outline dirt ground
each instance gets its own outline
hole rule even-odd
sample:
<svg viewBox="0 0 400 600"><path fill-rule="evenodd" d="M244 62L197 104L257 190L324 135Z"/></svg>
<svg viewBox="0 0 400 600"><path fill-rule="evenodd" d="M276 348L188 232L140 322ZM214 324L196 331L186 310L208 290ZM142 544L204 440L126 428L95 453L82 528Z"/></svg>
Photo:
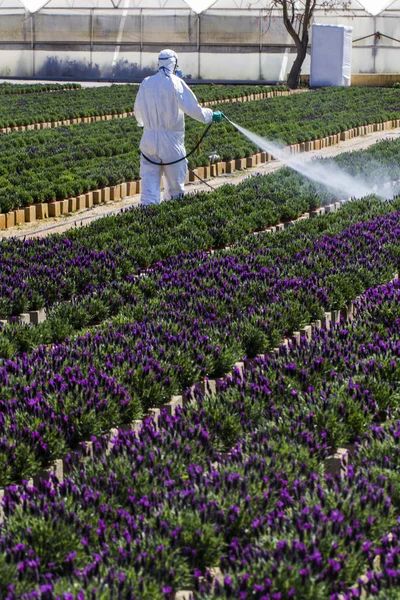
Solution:
<svg viewBox="0 0 400 600"><path fill-rule="evenodd" d="M62 233L73 227L78 227L88 224L94 220L107 215L118 214L121 210L139 204L141 196L127 197L119 201L102 204L80 212L55 218L49 218L44 221L39 221L29 224L17 226L1 232L0 239L14 237L18 238L25 237L44 237L53 233ZM365 149L379 141L387 139L397 139L400 135L400 127L389 131L372 133L365 136L354 138L348 141L340 142L340 144L319 150L313 151L303 155L305 162L315 157L329 158L344 152ZM273 172L283 166L282 162L276 160L259 166L208 180L209 184L215 188L227 183L236 184L255 173L265 174ZM199 182L187 184L186 189L187 193L192 193L201 190L210 190L207 186Z"/></svg>

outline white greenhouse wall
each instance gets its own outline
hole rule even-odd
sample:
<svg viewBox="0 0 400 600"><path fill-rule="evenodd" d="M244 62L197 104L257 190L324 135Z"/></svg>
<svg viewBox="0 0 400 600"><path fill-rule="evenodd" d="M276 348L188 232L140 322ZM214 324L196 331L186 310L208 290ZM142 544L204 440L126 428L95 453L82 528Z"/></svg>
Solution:
<svg viewBox="0 0 400 600"><path fill-rule="evenodd" d="M192 79L245 80L256 80L285 81L294 59L294 54L222 54L202 53L200 54L179 52L179 64L185 76L189 75ZM49 52L36 50L35 55L35 75L43 78L50 77L57 77L60 71L52 71L50 62L55 65L63 65L65 77L73 76L74 65L79 64L82 71L86 72L91 64L91 73L94 79L102 78L110 79L114 53L92 52L92 63L87 52ZM0 77L33 77L32 53L28 51L0 51ZM119 61L137 64L140 69L146 68L154 70L156 63L156 54L152 53L119 52ZM308 75L310 59L308 55L303 66L303 72ZM76 76L81 71L77 67ZM47 64L47 71L43 70Z"/></svg>
<svg viewBox="0 0 400 600"><path fill-rule="evenodd" d="M32 77L32 51L28 50L0 50L0 77L12 77L16 76L21 77Z"/></svg>
<svg viewBox="0 0 400 600"><path fill-rule="evenodd" d="M121 10L42 10L32 16L21 9L0 10L0 77L36 77L108 79L140 79L155 69L157 54L162 47L174 47L178 51L182 70L194 79L255 80L284 81L295 57L293 45L279 17L270 20L262 10L208 11L202 15L179 9L170 11L135 10L127 13ZM315 22L320 23L349 25L353 27L353 50L352 73L400 73L400 43L383 37L377 40L373 34L378 31L400 41L400 11L389 10L384 16L373 17L362 11L356 16L316 14ZM309 74L309 55L303 66L302 73Z"/></svg>

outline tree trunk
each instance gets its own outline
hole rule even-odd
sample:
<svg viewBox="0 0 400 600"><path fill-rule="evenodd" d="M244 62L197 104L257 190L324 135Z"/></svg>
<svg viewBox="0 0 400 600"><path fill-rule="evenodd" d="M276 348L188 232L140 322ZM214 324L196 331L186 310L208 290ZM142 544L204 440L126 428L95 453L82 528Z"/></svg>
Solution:
<svg viewBox="0 0 400 600"><path fill-rule="evenodd" d="M299 85L300 81L300 77L301 69L307 53L307 43L301 45L301 47L297 49L297 55L290 72L288 77L287 84L290 89L297 89Z"/></svg>

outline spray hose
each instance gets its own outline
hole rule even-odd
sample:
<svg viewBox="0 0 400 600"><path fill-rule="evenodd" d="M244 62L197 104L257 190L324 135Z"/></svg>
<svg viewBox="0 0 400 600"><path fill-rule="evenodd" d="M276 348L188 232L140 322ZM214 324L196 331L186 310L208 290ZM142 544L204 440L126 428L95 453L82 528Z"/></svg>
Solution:
<svg viewBox="0 0 400 600"><path fill-rule="evenodd" d="M208 133L214 122L211 122L203 133L195 147L189 152L184 156L176 160L168 162L160 162L154 161L145 155L142 151L140 152L144 159L152 164L162 166L166 166L173 165L185 160L193 154L199 147L201 143ZM197 174L194 170L189 167L189 169L193 174L198 179L204 184L213 190L216 189L208 183ZM221 112L222 116L233 126L235 126L228 118L225 114Z"/></svg>
<svg viewBox="0 0 400 600"><path fill-rule="evenodd" d="M211 122L203 133L200 139L194 148L188 153L184 156L176 160L168 162L160 162L154 161L146 156L142 151L141 154L145 159L146 160L152 164L162 166L167 166L179 163L180 162L187 159L189 157L195 152L200 145L203 140L208 133L213 124L213 122Z"/></svg>

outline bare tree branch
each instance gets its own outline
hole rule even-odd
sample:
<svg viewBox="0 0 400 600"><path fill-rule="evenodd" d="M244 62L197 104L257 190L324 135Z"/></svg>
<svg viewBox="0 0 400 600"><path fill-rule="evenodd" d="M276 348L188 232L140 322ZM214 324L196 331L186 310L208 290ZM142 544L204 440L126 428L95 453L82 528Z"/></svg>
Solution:
<svg viewBox="0 0 400 600"><path fill-rule="evenodd" d="M351 6L351 0L270 0L266 9L272 19L272 12L276 11L280 12L286 29L296 46L297 55L288 78L288 83L289 87L297 87L299 79L301 68L305 58L309 41L309 32L313 19L315 11L319 9L326 11L324 12L342 10L349 11ZM299 31L297 32L295 28L295 23L299 23Z"/></svg>

